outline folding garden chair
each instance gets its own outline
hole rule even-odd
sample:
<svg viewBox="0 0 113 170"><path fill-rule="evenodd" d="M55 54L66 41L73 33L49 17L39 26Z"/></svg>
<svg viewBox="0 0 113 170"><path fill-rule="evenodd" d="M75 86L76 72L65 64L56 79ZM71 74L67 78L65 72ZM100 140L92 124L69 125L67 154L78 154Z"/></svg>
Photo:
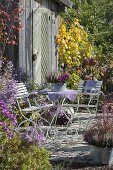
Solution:
<svg viewBox="0 0 113 170"><path fill-rule="evenodd" d="M103 92L101 90L102 85L102 81L88 80L85 82L84 83L83 88L81 92L78 93L77 103L78 104L73 106L78 108L76 109L78 110L80 108L86 108L89 113L91 114L91 110L92 108L95 112L96 114L97 112L97 111L99 103L99 98L102 93L103 96ZM84 103L81 102L84 101Z"/></svg>
<svg viewBox="0 0 113 170"><path fill-rule="evenodd" d="M35 100L36 95L38 95L38 92L34 92L28 93L27 89L24 83L17 83L17 88L16 101L20 112L22 117L22 121L19 123L18 128L26 124L27 122L27 126L36 125L34 126L39 125L41 127L41 126L38 124L43 123L43 125L49 125L49 123L43 116L53 104L52 103L41 105L40 105L36 102L37 101L32 99L34 98ZM42 129L40 127L40 129L41 131ZM42 126L42 127L43 129L44 126Z"/></svg>
<svg viewBox="0 0 113 170"><path fill-rule="evenodd" d="M63 107L67 107L69 109L71 113L71 117L70 121L72 124L72 120L76 119L77 117L79 121L80 123L80 121L79 117L84 116L89 115L92 119L92 115L94 118L96 115L99 104L99 98L101 94L104 95L102 91L101 90L102 85L102 81L89 80L85 81L81 80L79 83L78 90L77 88L78 94L76 100L76 101L69 103L69 102L65 100L63 104ZM74 109L74 113L72 112L71 111L73 107ZM92 114L92 109L94 112L94 114ZM88 113L87 115L86 111L87 109Z"/></svg>
<svg viewBox="0 0 113 170"><path fill-rule="evenodd" d="M95 113L97 113L98 106L99 102L99 98L101 94L103 94L102 90L101 92L102 81L88 80L86 82L82 80L79 83L78 90L77 88L78 93L77 98L77 102L75 103L76 102L70 103L65 103L64 101L63 106L66 107L72 107L77 108L76 113L77 113L79 108L83 108L87 109L87 110L91 115L91 110L89 109L93 108L95 109Z"/></svg>

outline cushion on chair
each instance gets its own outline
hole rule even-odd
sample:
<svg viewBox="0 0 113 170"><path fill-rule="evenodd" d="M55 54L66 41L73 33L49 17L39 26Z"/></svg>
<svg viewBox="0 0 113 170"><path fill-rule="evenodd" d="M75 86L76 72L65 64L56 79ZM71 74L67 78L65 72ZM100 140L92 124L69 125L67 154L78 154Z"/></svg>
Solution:
<svg viewBox="0 0 113 170"><path fill-rule="evenodd" d="M83 92L89 93L94 91L92 90L95 90L97 82L96 80L88 80L84 82Z"/></svg>

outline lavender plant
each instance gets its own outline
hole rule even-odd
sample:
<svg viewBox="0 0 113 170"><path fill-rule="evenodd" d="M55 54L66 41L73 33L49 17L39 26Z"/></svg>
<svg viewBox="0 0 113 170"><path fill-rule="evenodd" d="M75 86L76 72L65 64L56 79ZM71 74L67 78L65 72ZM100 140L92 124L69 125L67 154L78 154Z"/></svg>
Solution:
<svg viewBox="0 0 113 170"><path fill-rule="evenodd" d="M4 116L5 116L12 121L14 125L17 123L16 116L15 115L10 113L5 102L1 100L0 103L0 109L3 114L1 115L0 119L4 120Z"/></svg>
<svg viewBox="0 0 113 170"><path fill-rule="evenodd" d="M60 107L53 106L49 109L48 116L48 117L52 119L52 118L55 114L59 115L57 117L56 124L60 125L64 125L67 124L68 120L69 121L67 117L66 118L65 110Z"/></svg>
<svg viewBox="0 0 113 170"><path fill-rule="evenodd" d="M113 147L113 105L109 103L107 103L103 105L102 110L102 114L98 115L96 121L96 123L89 129L85 132L84 136L84 140L90 144L101 147L106 147L108 148Z"/></svg>

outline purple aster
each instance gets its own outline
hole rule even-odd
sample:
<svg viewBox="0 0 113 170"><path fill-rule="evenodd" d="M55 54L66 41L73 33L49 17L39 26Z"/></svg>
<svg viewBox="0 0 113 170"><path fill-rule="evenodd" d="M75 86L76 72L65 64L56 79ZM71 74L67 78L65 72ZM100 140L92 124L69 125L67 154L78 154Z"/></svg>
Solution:
<svg viewBox="0 0 113 170"><path fill-rule="evenodd" d="M12 130L6 126L8 125L5 124L5 122L0 122L0 127L1 125L4 131L5 131L9 138L13 138L12 137L13 133L12 135Z"/></svg>
<svg viewBox="0 0 113 170"><path fill-rule="evenodd" d="M62 76L60 74L58 77L58 81L62 81Z"/></svg>
<svg viewBox="0 0 113 170"><path fill-rule="evenodd" d="M38 125L36 126L35 124L30 130L23 134L23 139L27 141L29 143L35 144L39 146L40 148L45 142L45 137L43 132L40 132L40 126Z"/></svg>
<svg viewBox="0 0 113 170"><path fill-rule="evenodd" d="M11 120L14 125L17 123L16 116L10 113L5 102L1 100L0 103L0 109L5 116Z"/></svg>

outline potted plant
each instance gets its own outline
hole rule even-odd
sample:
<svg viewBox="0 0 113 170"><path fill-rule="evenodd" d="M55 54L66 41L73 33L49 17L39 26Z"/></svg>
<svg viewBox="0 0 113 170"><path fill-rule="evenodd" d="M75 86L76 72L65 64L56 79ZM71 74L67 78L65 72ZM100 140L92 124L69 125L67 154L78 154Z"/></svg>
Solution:
<svg viewBox="0 0 113 170"><path fill-rule="evenodd" d="M62 91L66 89L66 83L69 79L70 77L69 73L64 70L57 70L53 72L51 72L49 73L46 78L47 80L47 82L51 83L51 90L54 91Z"/></svg>
<svg viewBox="0 0 113 170"><path fill-rule="evenodd" d="M98 114L96 120L95 124L84 133L84 139L90 146L90 151L91 155L95 162L103 164L107 164L112 165L113 163L113 105L109 103L105 103L103 107L102 108L102 114Z"/></svg>

